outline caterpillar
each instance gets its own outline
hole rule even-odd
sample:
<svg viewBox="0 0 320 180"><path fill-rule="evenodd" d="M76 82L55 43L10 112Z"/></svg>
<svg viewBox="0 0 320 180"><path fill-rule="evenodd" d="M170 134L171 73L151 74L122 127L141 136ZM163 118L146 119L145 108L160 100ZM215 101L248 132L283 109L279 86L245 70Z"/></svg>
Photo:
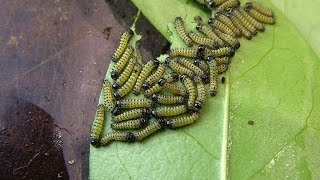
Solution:
<svg viewBox="0 0 320 180"><path fill-rule="evenodd" d="M210 1L209 2L209 6L212 8L221 4L229 0L212 0Z"/></svg>
<svg viewBox="0 0 320 180"><path fill-rule="evenodd" d="M194 75L194 73L192 71L185 67L181 65L172 59L173 58L167 57L165 61L165 65L166 64L174 71L180 74L186 74L191 77L195 76Z"/></svg>
<svg viewBox="0 0 320 180"><path fill-rule="evenodd" d="M274 24L275 22L275 21L274 17L268 16L265 15L252 8L252 6L247 6L245 9L246 12L255 19L260 22L268 24Z"/></svg>
<svg viewBox="0 0 320 180"><path fill-rule="evenodd" d="M145 138L161 129L163 126L163 122L162 122L158 120L150 124L140 131L136 133L135 134L136 140L139 141L140 141Z"/></svg>
<svg viewBox="0 0 320 180"><path fill-rule="evenodd" d="M131 142L131 143L136 141L136 138L134 134L130 132L125 132L117 131L113 131L115 132L111 132L105 135L101 140L101 145L104 146L108 145L111 141L120 141Z"/></svg>
<svg viewBox="0 0 320 180"><path fill-rule="evenodd" d="M205 72L209 72L209 68L208 64L204 61L203 61L200 59L195 59L194 62L194 64L200 68Z"/></svg>
<svg viewBox="0 0 320 180"><path fill-rule="evenodd" d="M182 75L181 78L181 80L184 86L186 87L188 95L187 106L188 110L193 110L194 108L194 106L196 98L196 89L192 81L188 76L184 75Z"/></svg>
<svg viewBox="0 0 320 180"><path fill-rule="evenodd" d="M207 59L208 65L209 63L210 74L210 78L209 91L211 96L215 96L217 94L218 82L218 68L216 60L214 59L210 56Z"/></svg>
<svg viewBox="0 0 320 180"><path fill-rule="evenodd" d="M203 24L199 23L196 25L196 29L205 35L209 38L215 41L216 42L218 46L217 46L213 48L218 48L219 45L221 47L224 46L224 44L223 40L222 40L213 32L211 28Z"/></svg>
<svg viewBox="0 0 320 180"><path fill-rule="evenodd" d="M131 59L130 59L128 64L124 70L120 75L115 81L112 85L113 88L116 89L122 86L129 78L137 62L137 58L135 57L131 57Z"/></svg>
<svg viewBox="0 0 320 180"><path fill-rule="evenodd" d="M147 78L154 68L155 68L159 65L159 61L155 59L153 60L151 60L146 63L143 68L134 86L133 92L136 96L137 95L140 93L142 86L143 83Z"/></svg>
<svg viewBox="0 0 320 180"><path fill-rule="evenodd" d="M252 8L259 12L260 13L266 16L274 17L273 16L273 15L272 11L268 8L257 2L248 2L250 3L246 3L245 7Z"/></svg>
<svg viewBox="0 0 320 180"><path fill-rule="evenodd" d="M205 52L205 57L207 58L208 56L217 57L227 56L231 57L235 54L235 50L231 47L224 47L214 50L206 49Z"/></svg>
<svg viewBox="0 0 320 180"><path fill-rule="evenodd" d="M168 83L164 83L163 85L163 89L167 90L168 91L173 94L178 95L185 96L183 97L187 96L187 90L185 88L178 86L174 84Z"/></svg>
<svg viewBox="0 0 320 180"><path fill-rule="evenodd" d="M113 117L112 121L115 122L119 122L142 117L148 117L149 115L149 110L145 108L139 108L137 109L132 109L124 112L120 114Z"/></svg>
<svg viewBox="0 0 320 180"><path fill-rule="evenodd" d="M244 9L240 8L239 9L240 13L244 16L245 19L257 29L261 31L264 31L265 29L265 28L264 24L261 23L256 20L249 15Z"/></svg>
<svg viewBox="0 0 320 180"><path fill-rule="evenodd" d="M240 42L235 37L228 34L222 33L220 30L216 29L214 30L218 36L222 39L233 48L236 49L238 49L240 46Z"/></svg>
<svg viewBox="0 0 320 180"><path fill-rule="evenodd" d="M101 103L97 108L95 117L92 125L91 132L91 137L90 135L91 141L91 145L96 146L94 147L99 147L100 145L100 138L103 127L105 116L105 108Z"/></svg>
<svg viewBox="0 0 320 180"><path fill-rule="evenodd" d="M144 96L147 98L151 97L154 93L155 93L159 92L162 88L161 82L160 84L158 83L154 85L150 88L146 90L145 89Z"/></svg>
<svg viewBox="0 0 320 180"><path fill-rule="evenodd" d="M199 111L204 105L206 100L206 93L205 86L201 80L198 80L196 84L197 93L197 97L194 104L195 109Z"/></svg>
<svg viewBox="0 0 320 180"><path fill-rule="evenodd" d="M151 114L155 117L163 117L174 116L182 114L186 112L187 112L187 107L184 105L178 105L176 106L161 106L156 108L151 111Z"/></svg>
<svg viewBox="0 0 320 180"><path fill-rule="evenodd" d="M243 35L248 39L250 40L252 37L253 36L250 31L247 30L235 16L235 15L229 12L228 11L227 15L234 25L241 31L242 35Z"/></svg>
<svg viewBox="0 0 320 180"><path fill-rule="evenodd" d="M109 112L111 112L115 106L114 100L112 87L111 84L108 80L104 80L103 86L104 102L103 100L104 104L104 105Z"/></svg>
<svg viewBox="0 0 320 180"><path fill-rule="evenodd" d="M236 34L226 25L218 20L219 19L214 18L210 18L208 21L208 24L212 26L213 28L218 29L223 32L223 33L228 34L234 37L236 37ZM218 36L221 40L223 38L219 37L219 34Z"/></svg>
<svg viewBox="0 0 320 180"><path fill-rule="evenodd" d="M229 0L225 2L220 5L217 9L218 12L224 11L228 9L229 8L236 7L240 6L240 4L239 0Z"/></svg>
<svg viewBox="0 0 320 180"><path fill-rule="evenodd" d="M231 60L231 58L229 57L217 57L219 58L215 58L215 59L217 63L217 65L225 64L229 64Z"/></svg>
<svg viewBox="0 0 320 180"><path fill-rule="evenodd" d="M257 34L257 30L253 25L252 26L248 20L247 22L247 20L237 8L235 8L231 10L231 14L232 12L235 16L245 28L251 32L251 34L255 35Z"/></svg>
<svg viewBox="0 0 320 180"><path fill-rule="evenodd" d="M153 107L154 104L152 100L148 99L142 99L138 98L140 99L124 99L116 101L116 106L122 109L126 109L141 108L149 108Z"/></svg>
<svg viewBox="0 0 320 180"><path fill-rule="evenodd" d="M228 65L224 64L220 64L222 65L218 65L218 73L220 74L226 72L228 68Z"/></svg>
<svg viewBox="0 0 320 180"><path fill-rule="evenodd" d="M112 123L111 126L111 128L117 130L121 130L136 129L144 127L148 124L148 120L144 118L140 118L138 119L125 121L125 122L116 123Z"/></svg>
<svg viewBox="0 0 320 180"><path fill-rule="evenodd" d="M189 32L188 34L189 36L192 40L194 42L197 44L204 45L211 48L216 48L220 46L213 40L209 38L195 34L194 32Z"/></svg>
<svg viewBox="0 0 320 180"><path fill-rule="evenodd" d="M192 44L193 44L191 39L188 36L184 26L184 23L181 17L176 17L175 20L175 27L177 32L181 39L185 42L187 46L192 46Z"/></svg>
<svg viewBox="0 0 320 180"><path fill-rule="evenodd" d="M118 78L119 75L122 71L125 66L129 60L131 56L133 53L133 49L130 45L125 51L123 55L122 56L119 61L118 60L116 64L115 64L111 73L111 78L114 79Z"/></svg>
<svg viewBox="0 0 320 180"><path fill-rule="evenodd" d="M160 78L160 80L158 82L159 85L162 85L166 82L170 83L173 82L177 81L179 79L179 75L175 72L170 72L172 73L167 73L166 76L165 74L163 78Z"/></svg>
<svg viewBox="0 0 320 180"><path fill-rule="evenodd" d="M206 73L200 68L196 66L186 59L184 58L177 58L178 63L179 63L189 69L193 71L194 73L195 74L200 77L205 81L209 80L208 79L208 76L210 76Z"/></svg>
<svg viewBox="0 0 320 180"><path fill-rule="evenodd" d="M200 113L196 112L194 112L190 115L185 116L172 119L170 119L166 120L166 124L169 129L173 129L185 126L193 123L197 120L199 119L200 115Z"/></svg>
<svg viewBox="0 0 320 180"><path fill-rule="evenodd" d="M135 65L133 72L129 78L124 85L115 92L114 93L114 97L117 98L123 97L129 93L132 89L137 80L138 77L141 71L141 66L139 63Z"/></svg>
<svg viewBox="0 0 320 180"><path fill-rule="evenodd" d="M169 95L157 94L153 94L152 99L153 101L158 103L161 104L181 104L185 102L185 97L177 95Z"/></svg>
<svg viewBox="0 0 320 180"><path fill-rule="evenodd" d="M170 55L171 57L175 57L180 56L193 58L197 57L198 49L196 48L174 48L170 50Z"/></svg>
<svg viewBox="0 0 320 180"><path fill-rule="evenodd" d="M145 89L147 89L152 85L159 80L164 73L165 71L165 66L163 64L159 64L157 70L145 80L142 86Z"/></svg>
<svg viewBox="0 0 320 180"><path fill-rule="evenodd" d="M236 36L236 37L240 37L242 34L240 30L235 26L229 18L222 13L221 12L217 12L215 15L215 17L216 19L224 24L230 28ZM209 18L209 20L208 23L210 20Z"/></svg>
<svg viewBox="0 0 320 180"><path fill-rule="evenodd" d="M119 45L118 47L112 56L112 60L115 62L118 61L125 50L131 37L133 36L134 32L130 29L128 30L121 35Z"/></svg>

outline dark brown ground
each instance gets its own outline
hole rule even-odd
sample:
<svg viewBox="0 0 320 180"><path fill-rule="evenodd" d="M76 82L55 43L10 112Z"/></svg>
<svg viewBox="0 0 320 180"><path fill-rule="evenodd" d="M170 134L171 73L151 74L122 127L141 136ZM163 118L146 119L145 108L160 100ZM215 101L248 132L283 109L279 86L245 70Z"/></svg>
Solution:
<svg viewBox="0 0 320 180"><path fill-rule="evenodd" d="M0 179L16 178L39 179L37 178L55 179L59 177L63 179L88 179L89 134L103 78L112 54L118 43L119 37L123 31L130 27L137 10L129 1L79 0L55 0L51 1L41 0L22 1L18 0L5 0L0 2L0 106ZM147 59L154 57L167 50L168 44L163 38L143 17L138 24L138 32L145 36L140 45L143 56Z"/></svg>

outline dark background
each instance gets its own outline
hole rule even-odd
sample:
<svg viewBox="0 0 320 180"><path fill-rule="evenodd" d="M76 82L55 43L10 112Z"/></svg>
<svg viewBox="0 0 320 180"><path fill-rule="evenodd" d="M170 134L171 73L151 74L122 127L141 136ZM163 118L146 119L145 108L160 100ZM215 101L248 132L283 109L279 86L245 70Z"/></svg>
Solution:
<svg viewBox="0 0 320 180"><path fill-rule="evenodd" d="M105 73L110 62L110 58L118 43L120 35L131 26L137 10L130 1L88 0L31 0L27 1L13 0L2 0L0 4L0 123L0 179L6 178L17 179L24 178L69 179L88 179L89 170L88 163L90 130ZM138 33L142 34L143 38L140 44L140 49L145 60L155 57L168 50L169 43L142 17L138 23Z"/></svg>

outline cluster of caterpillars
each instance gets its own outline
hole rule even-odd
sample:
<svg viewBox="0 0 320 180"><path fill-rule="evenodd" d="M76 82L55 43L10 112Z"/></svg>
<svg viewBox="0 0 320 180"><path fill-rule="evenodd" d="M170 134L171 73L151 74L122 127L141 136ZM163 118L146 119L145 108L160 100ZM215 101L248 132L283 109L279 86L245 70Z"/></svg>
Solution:
<svg viewBox="0 0 320 180"><path fill-rule="evenodd" d="M240 6L239 0L195 0L199 3L206 7L216 11L213 17L208 20L208 24L203 23L201 17L194 17L197 22L196 28L197 32L188 31L185 29L184 22L181 17L177 17L174 22L176 31L185 44L190 47L184 48L175 48L171 49L163 64L156 59L151 60L142 65L140 61L141 57L140 53L128 44L134 33L131 29L122 34L119 45L111 59L115 62L110 76L113 82L105 79L103 85L103 104L98 105L91 133L91 144L96 147L108 145L111 141L116 141L135 142L140 141L161 129L173 129L185 126L193 123L199 119L201 114L201 110L207 100L206 84L209 84L209 94L214 97L218 92L218 75L227 71L228 67L235 52L240 46L238 38L243 36L250 40L259 31L265 31L265 24L272 24L275 22L273 14L271 10L255 2L247 3L244 8ZM112 113L112 120L111 127L114 131L107 133L105 136L101 137L105 122L105 116L107 111ZM128 94L133 94L139 97L133 98L128 98ZM221 80L223 84L225 80L224 76ZM139 96L142 93L144 97Z"/></svg>

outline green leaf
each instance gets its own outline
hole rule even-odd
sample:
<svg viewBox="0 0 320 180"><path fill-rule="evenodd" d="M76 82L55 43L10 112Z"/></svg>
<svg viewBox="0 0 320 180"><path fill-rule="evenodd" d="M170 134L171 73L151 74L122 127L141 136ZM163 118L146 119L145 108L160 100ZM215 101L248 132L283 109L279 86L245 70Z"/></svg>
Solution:
<svg viewBox="0 0 320 180"><path fill-rule="evenodd" d="M260 33L251 40L241 39L241 46L234 57L226 76L226 83L219 86L219 93L216 97L210 98L204 109L200 120L196 123L179 130L160 132L140 143L131 144L116 142L98 149L91 147L90 152L90 179L236 179L285 179L316 179L320 177L320 98L320 63L319 59L320 51L320 38L317 33L320 28L319 1L311 0L302 1L298 0L293 0L289 2L282 0L259 0L265 5L269 7L274 11L276 18L276 24L272 26L267 26L265 32ZM176 16L181 16L187 23L187 30L194 30L193 16L200 15L206 19L211 15L191 0L164 0L160 1L152 0L132 0L135 4L150 21L167 39L171 39L175 46L182 46L182 42L175 35L171 24ZM248 121L253 121L253 125L249 125Z"/></svg>

